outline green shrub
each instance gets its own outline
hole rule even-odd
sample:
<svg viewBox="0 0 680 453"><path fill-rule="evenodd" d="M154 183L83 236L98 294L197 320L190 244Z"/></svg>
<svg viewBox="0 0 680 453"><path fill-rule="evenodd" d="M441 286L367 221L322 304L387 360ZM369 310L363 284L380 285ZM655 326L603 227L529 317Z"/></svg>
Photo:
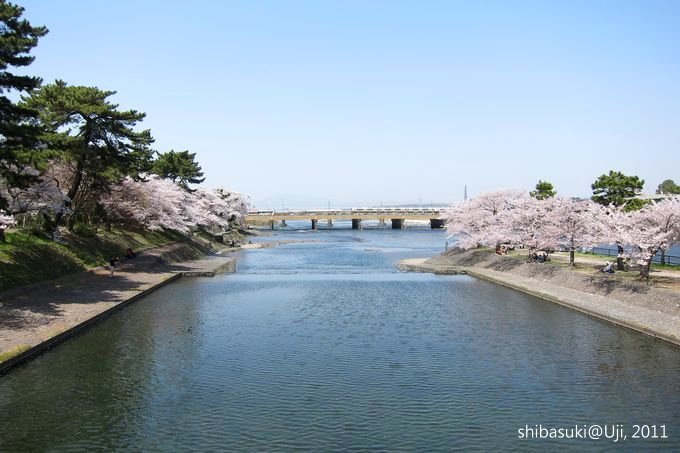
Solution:
<svg viewBox="0 0 680 453"><path fill-rule="evenodd" d="M95 225L83 223L76 223L73 228L73 232L77 235L83 237L95 237L98 231L98 227Z"/></svg>

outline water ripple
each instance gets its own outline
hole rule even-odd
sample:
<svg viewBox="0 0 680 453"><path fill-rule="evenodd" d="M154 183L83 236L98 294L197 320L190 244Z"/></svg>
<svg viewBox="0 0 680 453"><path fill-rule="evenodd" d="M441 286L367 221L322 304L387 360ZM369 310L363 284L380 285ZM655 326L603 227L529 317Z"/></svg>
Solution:
<svg viewBox="0 0 680 453"><path fill-rule="evenodd" d="M0 380L0 450L263 451L337 451L356 450L407 451L584 449L587 445L571 442L517 443L517 429L527 424L569 425L592 422L665 423L673 433L680 431L680 353L677 349L507 289L469 278L396 273L388 256L408 248L384 235L385 245L365 234L360 245L346 238L333 244L298 244L247 255L243 273L211 279L184 280L156 292L89 331ZM646 442L644 448L680 448L677 435L666 443Z"/></svg>

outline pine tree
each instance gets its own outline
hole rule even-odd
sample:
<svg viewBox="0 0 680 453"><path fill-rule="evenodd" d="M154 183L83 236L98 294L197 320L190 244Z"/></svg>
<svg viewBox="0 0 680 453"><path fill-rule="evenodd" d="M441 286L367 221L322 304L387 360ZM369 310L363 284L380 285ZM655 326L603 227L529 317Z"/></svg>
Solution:
<svg viewBox="0 0 680 453"><path fill-rule="evenodd" d="M676 195L680 194L680 186L675 183L674 180L668 179L662 182L658 187L656 191L657 194Z"/></svg>
<svg viewBox="0 0 680 453"><path fill-rule="evenodd" d="M166 153L160 154L153 164L152 172L165 179L169 179L177 183L186 190L190 191L189 184L200 184L205 180L200 165L195 160L196 153L191 153L187 150L179 152L172 150Z"/></svg>
<svg viewBox="0 0 680 453"><path fill-rule="evenodd" d="M136 176L141 172L149 170L154 151L149 147L154 142L149 130L135 131L134 127L145 118L145 114L134 110L119 111L117 104L110 103L108 99L116 91L104 91L95 87L71 86L59 80L52 84L42 87L24 100L26 106L40 111L40 122L47 131L43 138L58 161L68 163L72 173L68 179L64 210L56 214L55 223L59 224L65 213L70 212L69 228L73 227L75 219L92 195L107 192L111 183L116 182L129 175Z"/></svg>
<svg viewBox="0 0 680 453"><path fill-rule="evenodd" d="M641 193L645 182L636 176L628 176L620 172L610 171L609 174L602 174L591 186L593 193L592 200L599 204L606 206L612 205L618 207L622 207L626 211L636 210L642 208L646 202L636 197Z"/></svg>
<svg viewBox="0 0 680 453"><path fill-rule="evenodd" d="M535 190L530 192L530 196L536 199L541 200L548 198L554 197L557 193L554 189L553 183L546 181L539 180L535 187Z"/></svg>
<svg viewBox="0 0 680 453"><path fill-rule="evenodd" d="M10 68L18 68L30 65L34 59L29 53L37 44L40 37L44 36L49 31L44 27L34 27L26 20L21 18L24 11L22 7L0 0L0 182L8 188L25 187L34 180L35 175L26 169L35 166L39 155L36 151L40 130L36 125L31 123L37 115L34 110L13 102L6 95L12 92L26 93L40 86L41 78L15 74L9 71ZM0 194L0 209L7 207L8 201Z"/></svg>

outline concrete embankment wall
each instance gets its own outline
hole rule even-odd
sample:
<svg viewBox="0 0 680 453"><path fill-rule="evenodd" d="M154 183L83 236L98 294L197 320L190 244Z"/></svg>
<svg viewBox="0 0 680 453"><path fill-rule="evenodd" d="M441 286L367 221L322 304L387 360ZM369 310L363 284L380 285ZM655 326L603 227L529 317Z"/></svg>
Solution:
<svg viewBox="0 0 680 453"><path fill-rule="evenodd" d="M163 286L182 277L182 274L178 273L161 280L156 284L140 292L135 295L116 304L94 316L80 323L33 346L19 354L7 360L0 363L0 376L11 369L28 361L87 329L128 305L144 297Z"/></svg>
<svg viewBox="0 0 680 453"><path fill-rule="evenodd" d="M0 363L0 375L90 327L126 306L140 299L161 287L184 276L212 276L219 273L227 273L236 271L236 258L219 256L206 257L205 248L192 242L178 242L145 251L136 258L125 263L119 274L110 279L107 269L100 268L19 289L14 294L2 293L6 308L10 308L19 315L31 312L32 307L49 305L57 315L42 321L40 326L33 326L28 318L16 324L22 327L2 328L0 333L7 341L2 342L0 352L11 352L12 345L29 346L26 350Z"/></svg>
<svg viewBox="0 0 680 453"><path fill-rule="evenodd" d="M451 266L430 263L424 260L405 260L397 264L398 268L403 271L436 273L441 274L465 274L514 289L569 308L601 320L645 334L665 341L680 346L680 317L634 305L615 299L595 294L591 294L522 276L478 267Z"/></svg>

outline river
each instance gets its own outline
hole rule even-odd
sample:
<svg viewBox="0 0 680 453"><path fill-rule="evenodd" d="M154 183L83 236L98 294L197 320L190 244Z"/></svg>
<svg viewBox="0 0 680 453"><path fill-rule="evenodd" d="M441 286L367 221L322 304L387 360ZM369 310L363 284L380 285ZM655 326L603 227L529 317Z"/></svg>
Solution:
<svg viewBox="0 0 680 453"><path fill-rule="evenodd" d="M163 288L0 379L0 451L50 450L231 451L354 450L426 451L519 449L527 451L623 448L680 450L680 348L588 317L552 303L467 276L445 276L398 272L392 264L399 259L432 255L442 250L446 233L425 228L353 231L340 225L329 231L281 230L267 240L302 241L240 253L237 273L209 278L182 279ZM567 428L593 424L620 425L628 440L518 439L521 428L537 426ZM632 439L636 425L663 425L668 439Z"/></svg>

